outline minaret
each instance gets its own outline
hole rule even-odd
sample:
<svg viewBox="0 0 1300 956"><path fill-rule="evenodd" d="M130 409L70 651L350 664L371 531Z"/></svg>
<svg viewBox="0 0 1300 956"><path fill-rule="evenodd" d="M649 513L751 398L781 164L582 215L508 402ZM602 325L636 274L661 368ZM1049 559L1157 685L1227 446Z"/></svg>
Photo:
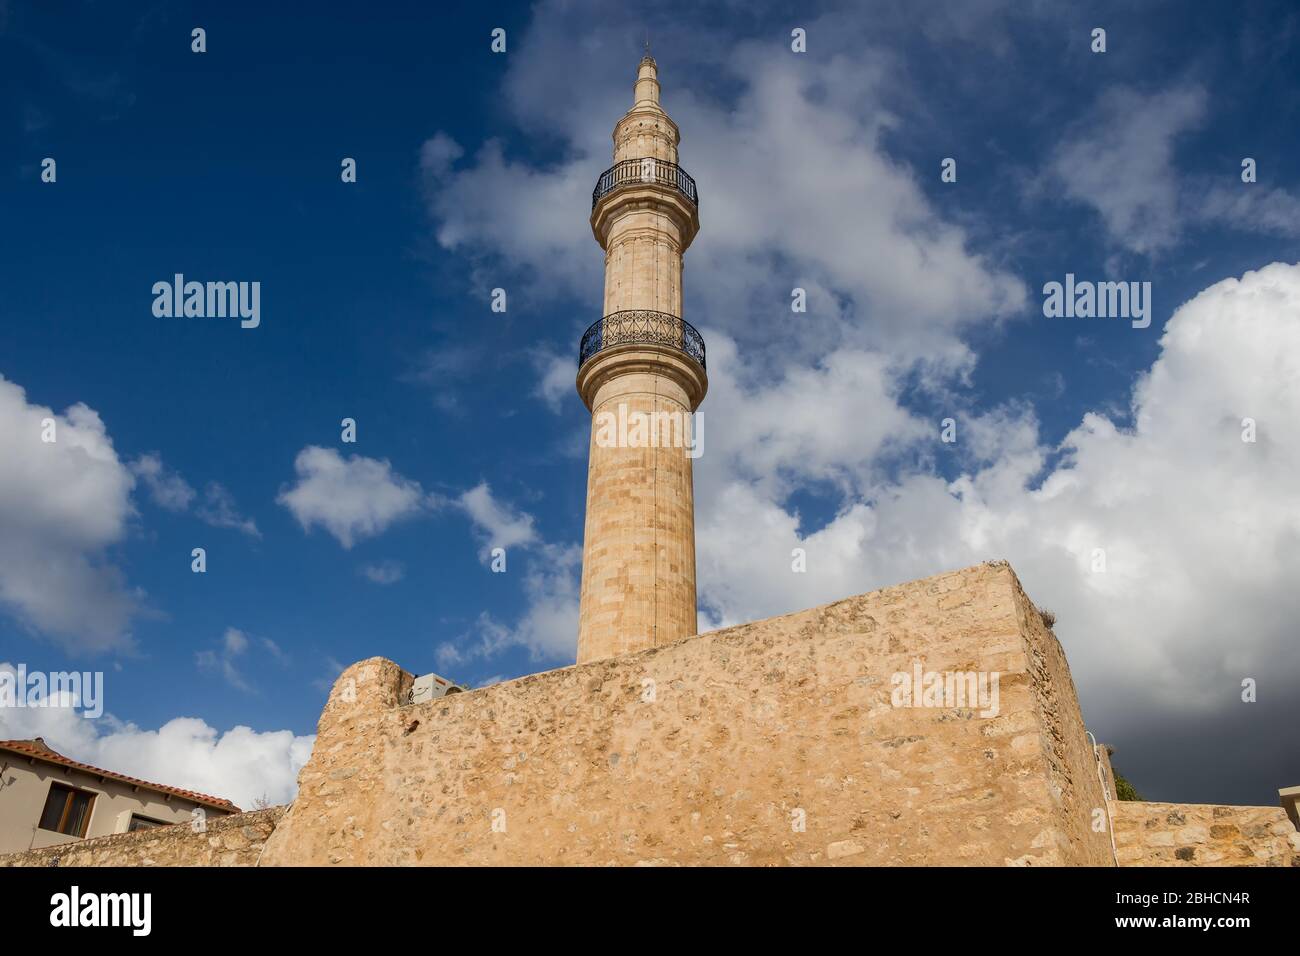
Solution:
<svg viewBox="0 0 1300 956"><path fill-rule="evenodd" d="M688 452L690 419L707 391L703 340L682 317L682 256L699 229L696 183L677 164L678 128L660 106L656 61L647 52L639 64L632 108L613 127L614 165L597 180L590 222L596 240L605 252L604 316L582 336L577 388L592 417L577 659L578 663L640 651L697 633L692 460Z"/></svg>

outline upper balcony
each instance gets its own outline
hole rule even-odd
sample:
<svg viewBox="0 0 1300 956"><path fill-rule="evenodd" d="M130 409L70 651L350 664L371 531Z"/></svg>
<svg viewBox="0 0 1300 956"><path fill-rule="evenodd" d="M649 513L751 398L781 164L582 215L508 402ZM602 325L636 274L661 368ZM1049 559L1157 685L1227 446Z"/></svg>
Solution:
<svg viewBox="0 0 1300 956"><path fill-rule="evenodd" d="M656 185L674 190L682 195L697 209L699 204L696 184L692 177L676 164L663 160L648 158L625 160L616 164L602 173L593 192L592 207L594 211L601 198L620 188L641 185Z"/></svg>

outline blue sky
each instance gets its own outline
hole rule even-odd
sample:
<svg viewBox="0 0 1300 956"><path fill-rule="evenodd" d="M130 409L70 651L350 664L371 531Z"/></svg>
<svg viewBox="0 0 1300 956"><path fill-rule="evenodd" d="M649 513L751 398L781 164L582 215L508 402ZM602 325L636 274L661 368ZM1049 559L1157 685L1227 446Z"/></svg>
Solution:
<svg viewBox="0 0 1300 956"><path fill-rule="evenodd" d="M625 108L647 28L686 167L700 184L702 232L685 259L686 314L711 350L705 457L695 464L702 628L739 623L996 557L1009 557L1034 599L1056 609L1089 724L1149 798L1269 803L1300 771L1282 728L1295 726L1297 509L1291 478L1298 385L1284 357L1297 341L1298 115L1297 13L1287 4L1092 6L1005 3L812 5L794 17L777 4L659 5L650 16L586 4L317 6L310 17L250 4L158 4L127 15L113 4L82 3L75 13L13 1L0 5L0 368L9 467L0 469L0 662L107 671L105 726L28 726L87 759L131 759L140 774L222 793L290 796L294 765L339 667L376 654L477 685L571 662L585 487L586 414L572 387L579 334L598 317L603 260L586 223L591 185L610 161L609 132ZM173 276L261 282L261 325L153 316L151 286ZM1066 276L1152 283L1153 321L1045 319L1040 289ZM85 434L97 465L41 468L26 429L46 409ZM1246 460L1237 433L1245 415L1268 422ZM483 553L508 544L509 572L491 574ZM1096 546L1112 557L1104 583L1085 569ZM794 545L811 553L806 577L788 574ZM1244 677L1262 679L1258 703L1239 702ZM790 313L793 287L809 290L809 313ZM938 442L940 419L958 420L957 443ZM191 573L191 548L206 548L208 573ZM341 158L357 159L357 183L340 182ZM957 183L940 182L942 158L957 158ZM342 418L357 420L358 442L340 443ZM1241 158L1257 160L1258 182L1241 183ZM190 52L194 26L207 29L207 53ZM507 289L507 312L490 311L491 289ZM807 30L807 53L790 51L792 28ZM507 52L488 49L494 27L507 30ZM1095 26L1107 29L1107 52L1089 50ZM57 182L41 182L43 158L57 160Z"/></svg>

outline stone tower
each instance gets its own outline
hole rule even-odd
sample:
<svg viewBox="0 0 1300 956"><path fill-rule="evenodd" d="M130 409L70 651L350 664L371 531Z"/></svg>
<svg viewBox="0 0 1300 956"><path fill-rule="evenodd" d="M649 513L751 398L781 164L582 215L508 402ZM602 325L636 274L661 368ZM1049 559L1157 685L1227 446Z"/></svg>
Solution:
<svg viewBox="0 0 1300 956"><path fill-rule="evenodd" d="M639 64L632 107L613 127L614 165L600 176L594 192L590 224L605 255L604 316L589 328L581 340L577 389L592 415L577 662L637 652L697 633L692 465L691 418L707 391L704 344L697 331L682 319L682 256L699 230L698 197L694 181L678 164L679 128L660 106L656 61L647 54Z"/></svg>

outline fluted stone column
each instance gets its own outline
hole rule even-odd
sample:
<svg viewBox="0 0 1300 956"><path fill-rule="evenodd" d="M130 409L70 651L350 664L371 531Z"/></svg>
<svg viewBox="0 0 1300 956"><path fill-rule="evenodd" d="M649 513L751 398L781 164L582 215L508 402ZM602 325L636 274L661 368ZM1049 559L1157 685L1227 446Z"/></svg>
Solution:
<svg viewBox="0 0 1300 956"><path fill-rule="evenodd" d="M591 215L592 232L606 253L604 316L616 316L606 323L602 347L581 366L576 386L592 415L578 649L579 662L631 653L696 634L696 604L692 461L685 448L661 435L655 444L609 443L609 421L635 421L638 414L674 428L697 409L708 387L702 362L682 347L682 256L699 229L696 198L684 191L676 171L679 130L660 106L656 62L647 55L639 64L633 106L616 124L613 135L618 185L599 199ZM620 342L614 330L631 326L615 314L645 311L647 328L677 330L675 340L653 342L635 334Z"/></svg>

